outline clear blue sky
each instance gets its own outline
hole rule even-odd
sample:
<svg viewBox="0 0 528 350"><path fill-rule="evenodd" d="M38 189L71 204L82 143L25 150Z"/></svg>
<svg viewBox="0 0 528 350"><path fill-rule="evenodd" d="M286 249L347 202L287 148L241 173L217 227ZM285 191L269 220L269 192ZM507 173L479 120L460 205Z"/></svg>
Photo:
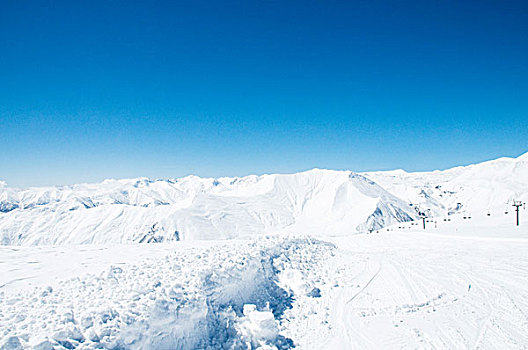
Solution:
<svg viewBox="0 0 528 350"><path fill-rule="evenodd" d="M146 176L155 178L178 177L193 173L202 176L239 176L252 173L293 172L315 167L363 171L402 168L410 171L438 169L504 156L515 156L528 151L528 1L513 1L255 1L14 1L0 1L0 178L13 186L65 184L114 178Z"/></svg>

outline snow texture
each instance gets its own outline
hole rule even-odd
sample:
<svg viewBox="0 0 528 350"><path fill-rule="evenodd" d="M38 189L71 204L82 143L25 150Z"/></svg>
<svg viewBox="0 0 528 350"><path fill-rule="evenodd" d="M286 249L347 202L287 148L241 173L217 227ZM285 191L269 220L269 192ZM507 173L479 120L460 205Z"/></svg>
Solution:
<svg viewBox="0 0 528 350"><path fill-rule="evenodd" d="M165 256L147 258L142 263L123 266L111 265L102 272L62 281L54 286L44 286L9 295L0 292L0 338L5 338L2 348L31 347L41 348L124 349L152 349L291 348L294 342L280 333L279 326L284 312L292 307L294 294L278 285L278 275L285 269L300 265L308 267L319 263L335 249L332 244L306 239L266 239L256 242L239 242L221 243L208 248L172 249L168 245Z"/></svg>
<svg viewBox="0 0 528 350"><path fill-rule="evenodd" d="M505 158L470 166L425 173L407 173L403 171L360 173L314 169L300 174L211 179L192 177L175 180L107 180L101 183L48 188L16 189L0 185L0 349L292 349L391 349L395 348L454 349L528 349L528 213L521 208L520 226L516 226L511 200L528 200L528 154L515 159ZM417 212L428 212L424 230Z"/></svg>

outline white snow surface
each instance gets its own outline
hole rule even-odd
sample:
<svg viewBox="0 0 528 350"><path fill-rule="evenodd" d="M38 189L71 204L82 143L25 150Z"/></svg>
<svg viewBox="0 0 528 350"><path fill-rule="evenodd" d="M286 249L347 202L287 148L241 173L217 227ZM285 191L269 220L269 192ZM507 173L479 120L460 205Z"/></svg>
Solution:
<svg viewBox="0 0 528 350"><path fill-rule="evenodd" d="M528 345L528 231L526 218L517 229L511 222L511 215L495 218L484 215L471 221L458 218L423 229L409 223L393 226L373 234L324 237L326 241L309 237L269 236L252 240L206 241L96 246L0 247L0 267L8 273L0 275L0 349L271 349L354 349L433 348L525 349Z"/></svg>
<svg viewBox="0 0 528 350"><path fill-rule="evenodd" d="M386 172L355 173L347 171L314 170L298 174L251 176L243 178L204 179L193 177L175 180L108 180L101 183L48 188L16 189L0 185L0 349L10 349L313 349L528 349L528 211L521 209L520 226L516 226L511 200L528 200L528 155L514 159L506 158L470 166L426 173ZM431 210L424 229L418 220L415 207Z"/></svg>
<svg viewBox="0 0 528 350"><path fill-rule="evenodd" d="M162 349L249 348L263 347L290 348L293 342L279 333L279 319L292 303L292 296L277 284L280 270L319 263L332 250L332 244L306 239L290 239L277 241L241 242L217 243L209 246L169 245L148 245L142 246L149 254L135 262L137 246L123 246L125 259L107 255L113 253L112 249L93 249L87 254L82 254L86 264L90 257L98 260L103 256L113 264L90 265L88 274L77 271L70 274L78 277L45 283L36 282L39 287L24 289L24 285L11 285L21 280L5 282L3 286L7 292L0 292L0 338L4 337L4 343L16 341L25 347L98 349L102 348L115 349ZM41 264L50 277L58 267L50 260L51 264L42 263L49 258L47 249L32 251L30 260L34 264ZM20 262L27 258L27 249L2 251L2 257ZM17 275L27 281L33 278L20 271ZM78 247L72 247L73 252L67 253L75 255Z"/></svg>
<svg viewBox="0 0 528 350"><path fill-rule="evenodd" d="M467 214L490 211L496 214L505 210L513 199L528 201L528 155L517 158L503 158L479 164L442 171L419 173L407 173L403 171L373 172L360 174L349 171L336 171L316 169L296 174L251 176L240 178L202 178L191 176L180 179L152 180L146 178L118 180L106 180L101 183L68 186L19 189L0 185L0 245L41 245L169 242L177 240L244 239L267 234L292 233L337 235L363 232L417 219L415 206L430 210L430 215L438 217L459 213Z"/></svg>

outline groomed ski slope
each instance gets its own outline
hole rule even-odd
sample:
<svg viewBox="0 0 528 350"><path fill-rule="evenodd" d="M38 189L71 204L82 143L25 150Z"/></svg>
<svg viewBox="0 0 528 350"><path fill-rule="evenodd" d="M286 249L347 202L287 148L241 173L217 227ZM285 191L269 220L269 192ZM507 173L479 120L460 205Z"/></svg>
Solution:
<svg viewBox="0 0 528 350"><path fill-rule="evenodd" d="M417 225L401 224L370 234L313 238L276 236L250 240L183 242L142 245L126 245L35 247L0 247L0 263L4 272L0 276L0 338L4 348L62 349L67 348L91 349L102 348L124 349L163 348L231 348L368 349L418 348L429 349L523 349L528 347L528 222L524 218L520 227L514 227L512 213L494 216L474 216L470 221L456 215L449 221L430 222L426 230Z"/></svg>

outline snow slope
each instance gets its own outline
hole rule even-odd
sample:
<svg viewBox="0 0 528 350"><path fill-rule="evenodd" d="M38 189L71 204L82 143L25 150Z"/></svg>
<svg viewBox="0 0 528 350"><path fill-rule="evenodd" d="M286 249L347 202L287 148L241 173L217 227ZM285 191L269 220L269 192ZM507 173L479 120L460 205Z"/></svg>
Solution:
<svg viewBox="0 0 528 350"><path fill-rule="evenodd" d="M473 165L453 168L445 171L439 171L415 173L407 173L401 170L390 172L371 172L364 175L376 182L392 193L406 201L420 205L424 208L430 208L434 216L444 216L450 213L489 213L497 214L511 209L512 200L528 201L528 153L516 158L502 158Z"/></svg>
<svg viewBox="0 0 528 350"><path fill-rule="evenodd" d="M524 219L518 228L499 217L491 217L487 227L476 221L463 220L439 223L424 230L416 226L393 226L374 234L327 237L327 242L318 239L273 236L254 240L204 241L112 246L0 247L0 264L9 274L0 274L0 349L196 349L282 349L294 347L301 349L391 349L395 348L504 349L525 349L528 345L528 260L526 256L528 249L528 220Z"/></svg>
<svg viewBox="0 0 528 350"><path fill-rule="evenodd" d="M418 205L423 210L429 209L431 216L444 217L451 214L472 215L488 211L494 215L506 211L512 199L528 200L528 154L515 159L504 158L469 166L424 173L407 173L403 171L373 172L359 174L348 171L314 170L295 174L251 176L240 178L200 178L193 176L180 179L158 180L141 179L107 180L101 183L56 187L17 189L2 185L0 189L0 244L8 245L95 244L137 242L163 242L180 240L249 238L265 234L292 233L336 235L377 230L395 223L416 220L417 216L414 208Z"/></svg>
<svg viewBox="0 0 528 350"><path fill-rule="evenodd" d="M101 183L48 188L15 189L0 185L0 349L256 349L391 349L395 348L454 349L528 349L528 216L522 208L520 226L515 226L515 215L508 200L528 200L527 155L514 159L503 159L442 171L410 174L402 171L357 173L316 169L298 174L251 176L243 178L204 179L193 177L174 180L108 180ZM431 211L424 230L416 221L415 207Z"/></svg>
<svg viewBox="0 0 528 350"><path fill-rule="evenodd" d="M354 239L342 238L333 241L341 248L337 265L342 267L335 278L342 287L336 290L328 301L329 321L335 331L328 337L320 342L321 348L334 349L384 349L405 348L446 349L524 349L528 346L528 288L526 284L528 261L525 254L528 248L527 231L517 232L518 239L505 239L498 237L488 237L489 230L481 230L478 237L460 237L455 234L447 235L441 230L434 234L425 234L419 231L401 232L396 231L377 235L358 235ZM315 348L310 340L304 348Z"/></svg>

